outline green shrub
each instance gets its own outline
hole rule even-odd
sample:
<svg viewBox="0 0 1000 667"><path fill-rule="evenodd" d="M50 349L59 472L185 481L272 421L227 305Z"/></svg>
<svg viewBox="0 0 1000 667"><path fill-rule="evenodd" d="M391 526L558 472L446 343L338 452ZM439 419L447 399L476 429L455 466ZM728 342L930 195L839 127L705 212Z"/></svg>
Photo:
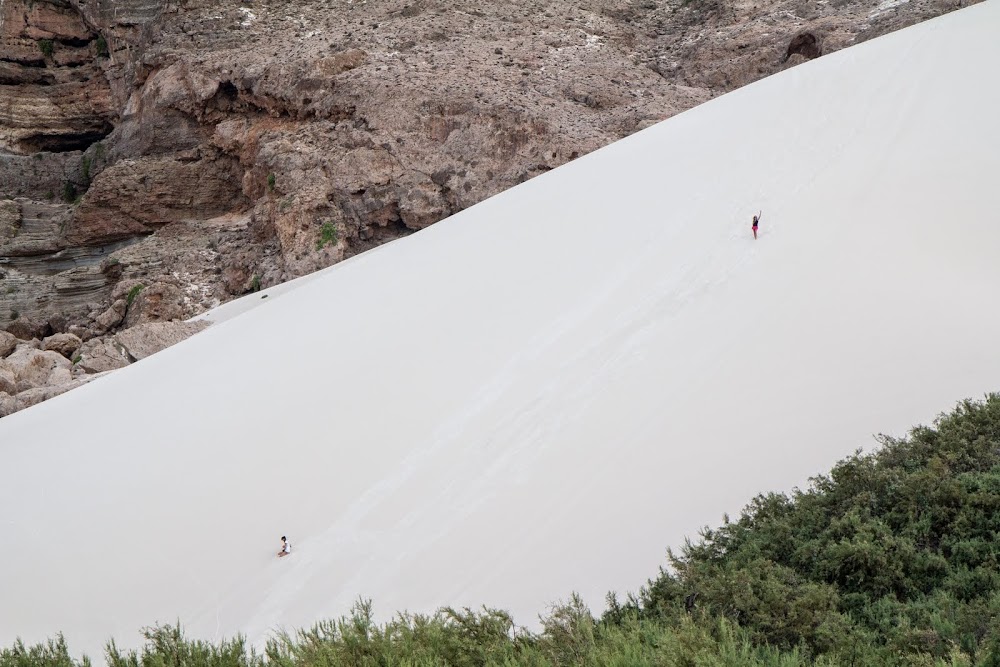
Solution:
<svg viewBox="0 0 1000 667"><path fill-rule="evenodd" d="M64 181L63 192L63 198L66 203L74 203L77 199L78 193L75 184L68 180Z"/></svg>
<svg viewBox="0 0 1000 667"><path fill-rule="evenodd" d="M106 41L103 35L98 35L95 41L96 50L99 57L105 57L109 55L108 46Z"/></svg>
<svg viewBox="0 0 1000 667"><path fill-rule="evenodd" d="M41 39L37 42L40 50L43 55L47 58L52 58L54 51L54 44L53 40L47 39Z"/></svg>
<svg viewBox="0 0 1000 667"><path fill-rule="evenodd" d="M990 619L1000 617L1000 580L995 536L1000 532L1000 395L991 395L983 402L966 401L932 427L918 427L903 439L882 437L880 449L868 454L858 453L838 463L829 474L814 478L809 489L789 494L765 494L753 500L737 521L703 533L702 539L669 556L670 567L647 586L636 606L647 617L670 618L694 595L698 613L715 618L736 618L758 642L786 648L802 643L811 653L844 652L864 637L901 655L924 655L949 661L956 650L975 659L990 628Z"/></svg>
<svg viewBox="0 0 1000 667"><path fill-rule="evenodd" d="M273 172L268 174L267 179L267 184L269 191L273 192L275 190L276 182L276 177Z"/></svg>
<svg viewBox="0 0 1000 667"><path fill-rule="evenodd" d="M128 291L127 296L127 307L130 307L135 299L138 295L144 288L144 284L136 284Z"/></svg>
<svg viewBox="0 0 1000 667"><path fill-rule="evenodd" d="M320 231L320 237L317 243L317 250L321 250L328 245L332 245L337 243L338 237L337 230L333 223L327 221L322 224Z"/></svg>

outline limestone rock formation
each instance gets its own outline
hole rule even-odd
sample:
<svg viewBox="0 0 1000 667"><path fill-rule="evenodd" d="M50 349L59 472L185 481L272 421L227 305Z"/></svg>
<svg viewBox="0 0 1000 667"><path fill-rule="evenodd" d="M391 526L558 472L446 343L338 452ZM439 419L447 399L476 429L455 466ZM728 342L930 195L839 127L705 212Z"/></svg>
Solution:
<svg viewBox="0 0 1000 667"><path fill-rule="evenodd" d="M113 337L107 338L95 338L83 344L79 352L80 359L77 366L82 372L90 374L98 374L124 367L130 363L128 356Z"/></svg>
<svg viewBox="0 0 1000 667"><path fill-rule="evenodd" d="M57 352L38 350L27 345L20 345L12 354L0 361L1 365L14 374L16 392L20 392L46 385L64 384L72 379L70 372L70 362Z"/></svg>
<svg viewBox="0 0 1000 667"><path fill-rule="evenodd" d="M15 350L19 342L15 336L5 331L0 331L0 359L1 359L7 356Z"/></svg>
<svg viewBox="0 0 1000 667"><path fill-rule="evenodd" d="M84 149L110 133L117 115L109 83L98 60L104 57L97 34L85 21L78 9L66 0L51 0L47 2L5 2L0 5L0 50L4 54L0 62L0 97L6 101L0 108L0 149L22 154L44 151L60 151Z"/></svg>
<svg viewBox="0 0 1000 667"><path fill-rule="evenodd" d="M72 360L82 344L82 340L76 335L69 333L58 333L46 338L42 341L44 350L56 352L66 358Z"/></svg>
<svg viewBox="0 0 1000 667"><path fill-rule="evenodd" d="M152 322L137 325L117 334L115 339L130 361L136 361L147 357L159 351L177 343L202 330L207 326L207 322L199 321L197 322Z"/></svg>
<svg viewBox="0 0 1000 667"><path fill-rule="evenodd" d="M0 417L11 414L86 383L111 371L125 366L175 344L204 329L209 323L176 321L166 322L155 321L143 323L109 336L92 338L85 343L73 334L61 333L50 336L42 340L23 341L6 332L0 332Z"/></svg>

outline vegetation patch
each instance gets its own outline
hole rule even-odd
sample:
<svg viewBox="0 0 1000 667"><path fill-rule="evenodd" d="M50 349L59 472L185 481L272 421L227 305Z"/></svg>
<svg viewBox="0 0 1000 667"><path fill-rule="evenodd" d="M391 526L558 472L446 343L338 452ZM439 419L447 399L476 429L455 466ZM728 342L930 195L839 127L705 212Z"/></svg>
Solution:
<svg viewBox="0 0 1000 667"><path fill-rule="evenodd" d="M37 41L40 52L47 58L52 58L54 51L54 44L53 40L47 39L41 39Z"/></svg>
<svg viewBox="0 0 1000 667"><path fill-rule="evenodd" d="M130 307L135 299L144 288L144 284L136 284L128 291L126 299L127 303L127 307Z"/></svg>
<svg viewBox="0 0 1000 667"><path fill-rule="evenodd" d="M317 243L317 250L321 250L328 245L333 245L337 243L338 239L337 229L333 223L327 221L322 224L320 231L320 237Z"/></svg>

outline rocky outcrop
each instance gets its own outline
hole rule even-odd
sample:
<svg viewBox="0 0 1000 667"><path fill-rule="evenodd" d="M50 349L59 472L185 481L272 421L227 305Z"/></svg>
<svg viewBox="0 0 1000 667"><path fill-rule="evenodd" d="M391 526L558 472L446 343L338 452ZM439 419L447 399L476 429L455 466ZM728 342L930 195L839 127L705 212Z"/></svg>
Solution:
<svg viewBox="0 0 1000 667"><path fill-rule="evenodd" d="M211 156L199 155L187 162L172 157L140 160L124 159L107 169L91 188L67 225L64 236L68 244L90 246L143 236L169 224L191 218L208 218L247 206L241 190L242 173L236 160L218 155L216 151L206 150Z"/></svg>
<svg viewBox="0 0 1000 667"><path fill-rule="evenodd" d="M149 356L181 341L207 327L207 322L145 322L111 336L94 338L86 342L71 334L55 334L42 340L23 341L6 332L0 332L0 418L75 388L107 373Z"/></svg>
<svg viewBox="0 0 1000 667"><path fill-rule="evenodd" d="M98 61L107 54L96 32L87 25L79 11L67 1L50 0L46 2L23 2L5 1L0 6L0 97L5 102L0 107L0 150L24 154L46 151L59 152L85 149L108 134L117 115L112 99L110 86Z"/></svg>
<svg viewBox="0 0 1000 667"><path fill-rule="evenodd" d="M138 361L177 343L204 329L208 324L202 321L196 322L154 322L137 325L117 334L115 339L130 361Z"/></svg>
<svg viewBox="0 0 1000 667"><path fill-rule="evenodd" d="M80 351L81 359L78 363L78 367L87 374L98 374L124 367L130 363L128 356L116 342L113 338L99 338L84 343Z"/></svg>
<svg viewBox="0 0 1000 667"><path fill-rule="evenodd" d="M0 331L0 360L13 352L16 348L19 341L15 336L5 331Z"/></svg>
<svg viewBox="0 0 1000 667"><path fill-rule="evenodd" d="M17 393L42 386L65 384L71 381L70 362L61 355L55 352L36 349L28 345L19 345L13 353L4 359L0 360L0 368L4 368L12 373L15 379L15 389Z"/></svg>
<svg viewBox="0 0 1000 667"><path fill-rule="evenodd" d="M43 350L55 352L67 359L72 360L82 344L82 340L73 334L65 333L61 333L45 338L42 342Z"/></svg>

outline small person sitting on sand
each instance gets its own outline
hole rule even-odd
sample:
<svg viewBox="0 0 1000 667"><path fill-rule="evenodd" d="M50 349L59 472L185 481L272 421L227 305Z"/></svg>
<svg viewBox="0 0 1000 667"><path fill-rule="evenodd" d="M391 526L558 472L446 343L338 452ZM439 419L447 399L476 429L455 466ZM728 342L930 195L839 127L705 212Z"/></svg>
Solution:
<svg viewBox="0 0 1000 667"><path fill-rule="evenodd" d="M277 555L279 557L283 557L291 554L291 546L286 537L287 536L282 536L281 539L282 545L280 550Z"/></svg>

